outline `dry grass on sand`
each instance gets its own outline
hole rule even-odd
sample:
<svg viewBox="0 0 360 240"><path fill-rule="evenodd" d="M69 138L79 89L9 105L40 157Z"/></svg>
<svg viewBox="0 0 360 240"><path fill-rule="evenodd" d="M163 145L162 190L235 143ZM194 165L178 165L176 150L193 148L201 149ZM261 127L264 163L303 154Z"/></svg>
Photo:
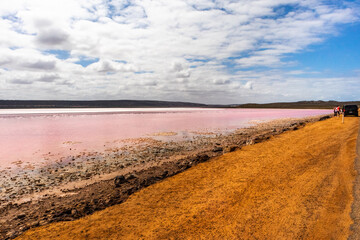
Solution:
<svg viewBox="0 0 360 240"><path fill-rule="evenodd" d="M299 130L282 134L265 142L245 147L238 151L226 154L196 166L182 173L135 193L124 203L72 222L60 222L29 230L17 239L305 239L346 239L349 233L349 227L352 221L349 214L352 200L352 185L355 174L354 167L355 149L358 126L358 118L347 118L344 125L339 118L333 118L328 120L311 124Z"/></svg>

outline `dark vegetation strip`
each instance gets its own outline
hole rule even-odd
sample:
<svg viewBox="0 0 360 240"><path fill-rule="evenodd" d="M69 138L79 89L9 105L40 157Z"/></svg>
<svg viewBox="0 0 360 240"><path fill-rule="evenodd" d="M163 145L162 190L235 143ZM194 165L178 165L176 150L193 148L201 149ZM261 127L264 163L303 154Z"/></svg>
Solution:
<svg viewBox="0 0 360 240"><path fill-rule="evenodd" d="M301 109L331 109L335 107L335 106L352 105L360 105L360 101L345 102L329 101L301 101L297 102L287 102L271 103L261 104L251 103L239 105L238 107L243 108L282 108Z"/></svg>
<svg viewBox="0 0 360 240"><path fill-rule="evenodd" d="M122 100L110 100L88 101L65 101L61 100L57 101L43 100L0 100L0 109L10 109L33 108L140 108L163 107L210 107L210 105L201 104L185 102L174 102L162 101Z"/></svg>
<svg viewBox="0 0 360 240"><path fill-rule="evenodd" d="M0 109L10 109L33 108L150 108L154 107L158 108L173 107L186 107L217 108L278 108L301 109L331 109L336 106L350 104L360 105L360 101L345 102L329 101L309 101L287 102L268 103L260 104L255 103L222 105L218 104L205 104L186 102L157 101L149 100L105 100L83 101L48 100L0 100Z"/></svg>

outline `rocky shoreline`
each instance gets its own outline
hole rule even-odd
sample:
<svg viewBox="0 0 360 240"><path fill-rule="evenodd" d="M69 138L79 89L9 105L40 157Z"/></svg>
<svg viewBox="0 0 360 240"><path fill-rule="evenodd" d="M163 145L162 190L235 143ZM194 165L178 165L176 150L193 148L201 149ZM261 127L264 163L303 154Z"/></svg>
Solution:
<svg viewBox="0 0 360 240"><path fill-rule="evenodd" d="M162 141L151 138L143 138L134 140L131 144L124 144L121 148L111 149L103 153L85 153L75 156L70 156L54 164L36 169L30 165L15 173L4 171L0 172L0 238L5 239L12 239L30 228L47 224L56 221L69 221L85 216L94 212L125 201L132 193L163 179L181 172L195 165L227 152L235 151L243 146L252 144L266 140L273 136L289 130L295 130L303 126L307 123L322 120L330 117L326 115L301 119L285 119L259 124L255 126L237 130L231 133L222 134L214 133L207 133L199 134L190 139L174 141Z"/></svg>

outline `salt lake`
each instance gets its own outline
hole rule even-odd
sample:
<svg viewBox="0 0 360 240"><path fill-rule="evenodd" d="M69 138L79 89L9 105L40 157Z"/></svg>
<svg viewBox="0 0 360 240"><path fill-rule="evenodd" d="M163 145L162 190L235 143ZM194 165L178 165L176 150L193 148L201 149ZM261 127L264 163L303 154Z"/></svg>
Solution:
<svg viewBox="0 0 360 240"><path fill-rule="evenodd" d="M89 151L102 152L111 147L121 144L123 140L141 138L159 138L163 140L189 137L200 132L219 132L230 131L263 121L284 118L299 118L331 113L331 110L304 109L225 109L203 108L115 108L111 109L6 109L0 110L0 159L1 169L17 161L33 163L49 157L54 159L64 156Z"/></svg>

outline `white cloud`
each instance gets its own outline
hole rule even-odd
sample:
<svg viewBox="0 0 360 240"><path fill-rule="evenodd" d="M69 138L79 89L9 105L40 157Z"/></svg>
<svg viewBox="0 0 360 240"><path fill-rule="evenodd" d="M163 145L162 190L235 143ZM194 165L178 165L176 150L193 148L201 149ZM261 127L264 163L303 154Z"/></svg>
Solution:
<svg viewBox="0 0 360 240"><path fill-rule="evenodd" d="M232 82L228 79L224 80L225 79L217 79L213 80L213 83L217 85L224 85L229 84Z"/></svg>
<svg viewBox="0 0 360 240"><path fill-rule="evenodd" d="M85 99L107 98L111 99L138 98L228 103L247 101L253 99L262 101L276 97L280 99L303 97L315 97L317 93L313 88L308 91L306 96L291 90L312 88L311 81L327 86L328 79L305 79L298 78L289 80L288 76L301 74L302 70L295 72L273 72L271 68L295 64L284 61L284 56L305 50L309 45L322 43L327 36L338 33L339 25L358 21L357 8L355 4L328 5L322 0L237 0L192 0L160 0L156 1L146 0L123 1L107 0L14 0L0 2L0 77L0 87L13 90L1 98L12 98L17 95L32 99L40 91L43 98L64 98ZM62 59L50 50L68 51L69 59ZM258 72L246 69L267 67L271 70ZM32 88L25 90L14 85L28 85ZM95 60L88 63L84 65L85 59Z"/></svg>
<svg viewBox="0 0 360 240"><path fill-rule="evenodd" d="M252 90L253 88L253 83L250 81L246 82L246 84L244 86L245 90L246 89Z"/></svg>
<svg viewBox="0 0 360 240"><path fill-rule="evenodd" d="M90 72L94 71L100 73L104 73L123 72L132 72L136 71L135 67L128 64L121 63L109 60L101 60L97 62L90 65L86 67L86 70L89 70Z"/></svg>
<svg viewBox="0 0 360 240"><path fill-rule="evenodd" d="M43 71L51 70L56 70L56 65L59 60L52 56L44 56L41 52L31 49L26 49L22 48L20 49L11 50L9 49L0 49L0 65L11 70L21 70L25 71L40 70L45 70Z"/></svg>

